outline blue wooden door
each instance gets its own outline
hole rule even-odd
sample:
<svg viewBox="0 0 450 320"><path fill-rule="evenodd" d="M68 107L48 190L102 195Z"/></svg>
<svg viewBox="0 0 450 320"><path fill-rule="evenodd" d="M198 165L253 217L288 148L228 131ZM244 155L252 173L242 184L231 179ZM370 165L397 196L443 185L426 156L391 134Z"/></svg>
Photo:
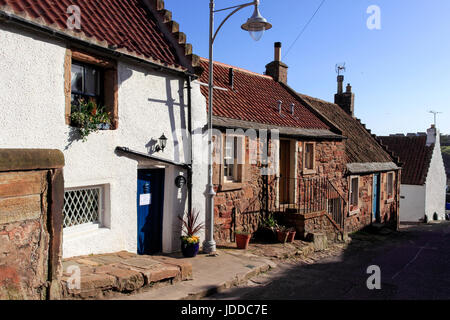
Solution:
<svg viewBox="0 0 450 320"><path fill-rule="evenodd" d="M162 251L162 230L164 194L164 170L158 169L154 170L138 170L137 196L137 200L138 254L154 254Z"/></svg>
<svg viewBox="0 0 450 320"><path fill-rule="evenodd" d="M379 191L380 175L378 174L374 174L373 179L373 201L372 199L373 206L373 220L378 220L379 212Z"/></svg>

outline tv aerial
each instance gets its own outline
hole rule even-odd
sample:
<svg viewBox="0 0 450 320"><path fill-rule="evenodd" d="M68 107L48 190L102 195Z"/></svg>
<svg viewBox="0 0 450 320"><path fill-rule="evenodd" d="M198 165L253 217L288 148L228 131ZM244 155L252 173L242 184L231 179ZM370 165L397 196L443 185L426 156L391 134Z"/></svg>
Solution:
<svg viewBox="0 0 450 320"><path fill-rule="evenodd" d="M335 65L335 69L337 74L338 74L338 76L345 72L346 70L345 63L339 63Z"/></svg>
<svg viewBox="0 0 450 320"><path fill-rule="evenodd" d="M431 110L428 112L434 115L434 124L436 127L437 114L442 114L442 112L440 112Z"/></svg>

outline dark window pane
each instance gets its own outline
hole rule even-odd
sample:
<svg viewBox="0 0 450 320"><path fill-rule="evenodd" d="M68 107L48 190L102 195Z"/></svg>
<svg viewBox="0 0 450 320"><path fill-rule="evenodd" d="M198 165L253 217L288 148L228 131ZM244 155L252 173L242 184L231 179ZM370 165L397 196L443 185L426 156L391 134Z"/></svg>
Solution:
<svg viewBox="0 0 450 320"><path fill-rule="evenodd" d="M71 91L74 92L83 92L83 67L79 65L75 64L72 64L71 73Z"/></svg>
<svg viewBox="0 0 450 320"><path fill-rule="evenodd" d="M85 67L85 94L93 96L98 96L100 95L99 84L99 80L100 76L99 75L99 71L91 67Z"/></svg>

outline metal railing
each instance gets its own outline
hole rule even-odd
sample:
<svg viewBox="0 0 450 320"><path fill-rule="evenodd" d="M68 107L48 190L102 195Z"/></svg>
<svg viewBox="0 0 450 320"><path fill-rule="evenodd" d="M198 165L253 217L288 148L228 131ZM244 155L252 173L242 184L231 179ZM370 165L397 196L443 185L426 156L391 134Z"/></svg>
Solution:
<svg viewBox="0 0 450 320"><path fill-rule="evenodd" d="M278 186L279 194L278 199L272 198L269 206L273 211L282 212L287 212L303 214L325 211L338 227L343 230L344 226L344 215L346 206L346 202L332 183L325 177L303 178L290 178L278 177L275 182Z"/></svg>

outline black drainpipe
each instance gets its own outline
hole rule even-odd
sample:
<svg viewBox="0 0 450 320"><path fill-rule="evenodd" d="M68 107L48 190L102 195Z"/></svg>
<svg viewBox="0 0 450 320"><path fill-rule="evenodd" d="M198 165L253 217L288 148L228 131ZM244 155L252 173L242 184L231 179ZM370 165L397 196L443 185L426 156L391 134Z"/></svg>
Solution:
<svg viewBox="0 0 450 320"><path fill-rule="evenodd" d="M188 131L190 139L190 165L187 171L187 176L188 198L188 212L192 212L192 179L193 157L193 150L192 123L192 101L191 94L192 86L191 88L192 75L187 74L187 85L188 107Z"/></svg>

